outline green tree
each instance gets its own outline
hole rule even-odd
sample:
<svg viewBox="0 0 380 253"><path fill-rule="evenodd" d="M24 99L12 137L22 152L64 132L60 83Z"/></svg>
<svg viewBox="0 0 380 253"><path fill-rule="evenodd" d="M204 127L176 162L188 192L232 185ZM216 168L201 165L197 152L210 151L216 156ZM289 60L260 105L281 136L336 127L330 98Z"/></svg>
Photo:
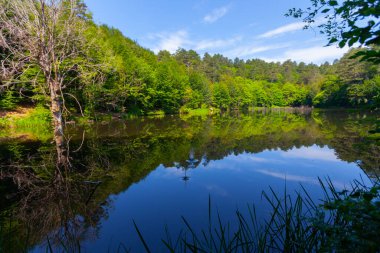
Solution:
<svg viewBox="0 0 380 253"><path fill-rule="evenodd" d="M323 83L321 88L321 92L320 92L314 97L313 102L314 105L319 107L334 106L343 106L348 104L347 99L347 85L346 85L340 80L338 76L334 75L330 75L332 76L327 76L325 81Z"/></svg>
<svg viewBox="0 0 380 253"><path fill-rule="evenodd" d="M206 76L200 72L196 71L191 71L189 75L189 83L191 88L193 92L192 100L193 108L200 108L203 104L207 105L211 105L211 101L212 97L209 81L210 80L207 80Z"/></svg>
<svg viewBox="0 0 380 253"><path fill-rule="evenodd" d="M218 108L224 110L228 109L230 105L231 100L227 85L226 84L225 82L220 82L222 83L214 83L213 86L213 105Z"/></svg>
<svg viewBox="0 0 380 253"><path fill-rule="evenodd" d="M380 106L380 76L376 76L376 77L370 80L366 80L363 84L355 84L349 87L347 93L348 98L351 105L354 106L368 105L371 106L376 107Z"/></svg>
<svg viewBox="0 0 380 253"><path fill-rule="evenodd" d="M367 51L364 49L350 49L350 51L345 54L338 62L336 65L336 72L342 81L347 84L356 83L362 83L366 80L372 79L377 73L379 68L378 64L375 64L371 62L365 61L361 61L357 58L352 57L359 52Z"/></svg>
<svg viewBox="0 0 380 253"><path fill-rule="evenodd" d="M178 111L183 102L184 94L187 87L189 87L189 82L188 77L186 74L186 70L181 66L171 57L163 60L158 64L155 75L156 81L155 85L150 88L150 96L152 97L155 108L161 109L167 112L173 113Z"/></svg>
<svg viewBox="0 0 380 253"><path fill-rule="evenodd" d="M187 51L184 49L178 49L174 55L175 59L180 63L184 64L187 68L188 70L190 69L199 68L201 61L201 59L199 55L196 51L192 50Z"/></svg>

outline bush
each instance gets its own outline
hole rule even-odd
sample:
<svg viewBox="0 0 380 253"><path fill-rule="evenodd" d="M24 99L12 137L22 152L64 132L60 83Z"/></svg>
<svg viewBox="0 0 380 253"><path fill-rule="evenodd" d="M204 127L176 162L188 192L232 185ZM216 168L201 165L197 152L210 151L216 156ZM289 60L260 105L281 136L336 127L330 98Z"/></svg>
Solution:
<svg viewBox="0 0 380 253"><path fill-rule="evenodd" d="M14 91L10 90L7 90L0 98L0 108L8 110L11 110L16 108L18 101L19 103L19 98L14 95Z"/></svg>

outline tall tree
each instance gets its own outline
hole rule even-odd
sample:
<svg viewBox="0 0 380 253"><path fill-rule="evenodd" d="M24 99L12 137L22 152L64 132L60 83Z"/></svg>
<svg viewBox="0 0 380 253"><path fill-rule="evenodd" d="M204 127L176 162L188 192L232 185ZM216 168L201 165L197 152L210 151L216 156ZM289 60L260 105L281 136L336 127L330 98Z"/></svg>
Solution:
<svg viewBox="0 0 380 253"><path fill-rule="evenodd" d="M16 76L21 74L30 67L37 67L44 77L45 82L43 91L50 97L50 108L53 120L55 141L57 145L58 153L58 158L64 158L60 148L63 144L63 125L62 114L64 106L63 90L71 83L67 81L67 76L72 75L80 69L75 59L83 54L84 39L82 35L84 31L86 15L85 6L82 1L78 0L0 0L0 45L1 51L9 55L1 58L1 80L2 85L12 85Z"/></svg>

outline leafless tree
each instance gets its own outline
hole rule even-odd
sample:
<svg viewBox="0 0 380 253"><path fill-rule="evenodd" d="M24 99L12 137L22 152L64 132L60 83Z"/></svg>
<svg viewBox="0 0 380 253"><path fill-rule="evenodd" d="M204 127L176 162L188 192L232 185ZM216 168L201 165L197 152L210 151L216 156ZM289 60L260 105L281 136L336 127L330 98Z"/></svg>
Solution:
<svg viewBox="0 0 380 253"><path fill-rule="evenodd" d="M80 72L80 66L74 62L79 57L84 57L84 47L85 41L83 36L86 24L82 0L0 0L0 86L9 86L18 81L15 78L31 67L37 67L45 80L42 86L44 93L48 95L50 99L50 108L53 118L54 134L57 147L59 163L66 159L64 154L65 150L61 148L64 144L63 133L63 124L62 114L64 106L63 90L71 83L68 81L68 74L74 72Z"/></svg>

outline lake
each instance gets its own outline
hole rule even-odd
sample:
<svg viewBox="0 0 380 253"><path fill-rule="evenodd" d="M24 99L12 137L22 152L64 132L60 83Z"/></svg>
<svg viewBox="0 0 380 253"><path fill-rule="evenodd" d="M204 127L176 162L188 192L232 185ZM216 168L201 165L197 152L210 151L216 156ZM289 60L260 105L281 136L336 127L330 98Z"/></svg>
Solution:
<svg viewBox="0 0 380 253"><path fill-rule="evenodd" d="M380 170L380 141L368 137L368 131L374 128L380 113L365 111L293 111L273 110L248 113L238 113L208 116L184 116L144 117L126 120L115 119L82 126L68 125L66 135L69 145L70 171L59 171L53 166L57 151L48 134L41 134L36 130L20 134L16 138L2 135L0 142L1 183L0 187L1 229L1 249L7 252L44 252L51 246L55 251L114 252L125 248L135 252L145 252L133 224L135 222L149 245L156 252L165 251L160 239L165 237L165 226L174 237L185 227L182 216L198 231L206 228L208 220L209 198L211 202L211 211L219 214L222 220L234 227L236 209L247 214L249 205L255 204L258 217L266 218L270 209L261 192L272 190L281 196L286 191L291 194L304 188L317 203L323 196L318 178L331 180L337 189L347 188L354 179L368 185L375 183Z"/></svg>

